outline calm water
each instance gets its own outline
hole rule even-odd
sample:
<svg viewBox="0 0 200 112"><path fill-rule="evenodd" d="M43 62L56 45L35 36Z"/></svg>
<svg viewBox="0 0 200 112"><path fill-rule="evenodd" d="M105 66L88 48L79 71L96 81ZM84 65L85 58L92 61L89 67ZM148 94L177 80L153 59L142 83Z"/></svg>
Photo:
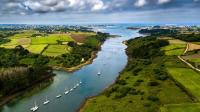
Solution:
<svg viewBox="0 0 200 112"><path fill-rule="evenodd" d="M38 112L73 112L77 111L77 110L87 97L96 95L101 92L107 87L113 83L119 74L119 73L125 66L127 62L127 57L125 51L126 46L122 44L123 41L132 38L139 36L137 31L126 30L127 25L114 25L116 26L100 27L96 27L93 29L100 31L109 33L122 36L121 37L108 39L102 46L102 50L98 54L97 58L93 62L92 64L88 65L77 71L73 73L69 73L62 71L55 71L56 75L52 84L46 88L29 96L30 97L25 97L12 103L8 104L4 106L2 112L30 112L30 108L34 106L34 101L36 101L39 108ZM73 91L67 95L64 94L65 89L71 89L74 85L80 81L80 79L83 83ZM43 105L46 95L51 102L47 105ZM63 94L61 98L57 99L54 97L59 94ZM101 76L97 75L98 71L101 71Z"/></svg>

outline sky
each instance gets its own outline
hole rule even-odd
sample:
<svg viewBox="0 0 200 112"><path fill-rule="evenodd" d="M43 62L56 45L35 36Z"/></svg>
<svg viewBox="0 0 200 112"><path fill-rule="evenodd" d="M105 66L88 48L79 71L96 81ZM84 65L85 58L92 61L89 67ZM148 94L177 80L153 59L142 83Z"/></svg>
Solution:
<svg viewBox="0 0 200 112"><path fill-rule="evenodd" d="M0 24L51 24L86 23L166 23L170 24L175 23L200 23L200 0L0 0Z"/></svg>

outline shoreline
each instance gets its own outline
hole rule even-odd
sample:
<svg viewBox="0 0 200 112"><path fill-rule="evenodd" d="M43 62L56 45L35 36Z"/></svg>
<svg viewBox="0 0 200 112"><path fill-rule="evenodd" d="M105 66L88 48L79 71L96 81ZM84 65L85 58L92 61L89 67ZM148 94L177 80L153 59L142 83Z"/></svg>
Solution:
<svg viewBox="0 0 200 112"><path fill-rule="evenodd" d="M0 108L4 106L3 105L7 104L8 103L14 99L14 98L19 97L19 96L24 94L27 91L33 88L42 83L42 82L54 77L56 74L53 76L49 76L42 79L35 83L36 84L31 85L28 87L22 90L20 90L17 92L7 96L1 98L0 101ZM85 62L73 67L67 68L68 67L58 66L49 66L52 67L53 70L63 70L67 72L74 72L78 70L87 65L91 64L96 57L97 57L97 53L101 50L101 46L102 46L104 42L102 43L101 44L99 48L99 50L95 51L94 50L91 54L91 57L86 61Z"/></svg>
<svg viewBox="0 0 200 112"><path fill-rule="evenodd" d="M77 112L83 112L85 106L86 107L87 106L89 101L102 94L108 89L115 84L118 79L119 79L121 75L124 71L124 70L128 64L128 60L127 63L125 67L120 71L118 76L117 76L115 80L112 84L107 86L103 91L96 95L86 98L77 110ZM127 46L127 40L126 40L122 42L123 44ZM127 47L125 50L126 52Z"/></svg>
<svg viewBox="0 0 200 112"><path fill-rule="evenodd" d="M54 69L52 70L62 70L68 72L74 72L78 70L87 65L91 64L93 61L97 56L97 54L99 50L98 51L94 51L91 53L91 57L86 61L85 62L73 67L68 68L63 66L50 66Z"/></svg>
<svg viewBox="0 0 200 112"><path fill-rule="evenodd" d="M49 76L42 79L41 79L28 87L18 91L18 92L12 94L7 96L2 97L0 100L0 108L4 106L3 105L7 104L8 103L14 99L14 98L19 97L19 96L24 94L26 91L31 90L31 89L36 87L36 86L40 84L44 81L51 80L51 77L52 79L55 75L51 76Z"/></svg>
<svg viewBox="0 0 200 112"><path fill-rule="evenodd" d="M84 108L87 106L89 101L102 94L108 89L113 86L120 77L124 70L127 65L126 65L122 71L120 72L119 73L119 74L115 80L112 84L107 86L103 91L98 94L97 95L86 98L77 110L77 112L83 112Z"/></svg>
<svg viewBox="0 0 200 112"><path fill-rule="evenodd" d="M77 110L77 112L83 112L84 108L87 106L89 101L102 94L108 89L113 86L120 77L121 75L124 71L124 70L126 67L128 63L128 60L127 63L125 67L119 72L119 75L118 75L113 83L113 84L107 86L103 91L96 95L86 98ZM122 42L123 44L127 46L127 40L126 40ZM126 53L126 49L127 49L126 47L125 51Z"/></svg>

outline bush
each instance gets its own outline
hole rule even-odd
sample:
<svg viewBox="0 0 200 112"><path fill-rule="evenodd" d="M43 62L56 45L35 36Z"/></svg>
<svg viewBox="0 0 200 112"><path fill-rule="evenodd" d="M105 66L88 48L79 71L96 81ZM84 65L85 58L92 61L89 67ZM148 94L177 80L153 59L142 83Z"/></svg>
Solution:
<svg viewBox="0 0 200 112"><path fill-rule="evenodd" d="M148 86L158 86L160 84L158 82L154 81L150 81L149 83L148 81Z"/></svg>
<svg viewBox="0 0 200 112"><path fill-rule="evenodd" d="M127 84L125 80L121 79L122 80L117 80L116 83L120 85L126 85Z"/></svg>
<svg viewBox="0 0 200 112"><path fill-rule="evenodd" d="M140 86L141 82L137 82L137 81L132 85L135 86Z"/></svg>
<svg viewBox="0 0 200 112"><path fill-rule="evenodd" d="M129 92L131 89L130 87L120 87L117 91L117 93L114 98L118 99L121 98L125 97Z"/></svg>
<svg viewBox="0 0 200 112"><path fill-rule="evenodd" d="M132 70L132 72L135 76L138 75L138 71L139 72L143 69L141 68L136 68Z"/></svg>
<svg viewBox="0 0 200 112"><path fill-rule="evenodd" d="M157 80L162 80L163 81L167 79L168 77L168 75L166 71L163 71L166 69L162 68L158 68L160 69L154 69L153 72L154 70L154 75Z"/></svg>
<svg viewBox="0 0 200 112"><path fill-rule="evenodd" d="M119 87L120 86L115 86L111 87L111 88L106 90L104 93L105 96L110 97L110 96L112 93L117 91Z"/></svg>
<svg viewBox="0 0 200 112"><path fill-rule="evenodd" d="M154 102L160 101L158 100L160 99L156 96L150 95L152 96L148 96L147 99Z"/></svg>

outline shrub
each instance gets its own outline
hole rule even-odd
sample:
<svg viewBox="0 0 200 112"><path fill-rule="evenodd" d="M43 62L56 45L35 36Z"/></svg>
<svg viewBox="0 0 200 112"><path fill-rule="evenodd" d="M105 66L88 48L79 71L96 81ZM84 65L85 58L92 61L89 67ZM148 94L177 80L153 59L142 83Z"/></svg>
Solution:
<svg viewBox="0 0 200 112"><path fill-rule="evenodd" d="M150 81L149 83L148 81L148 86L158 86L160 84L158 82L154 81Z"/></svg>
<svg viewBox="0 0 200 112"><path fill-rule="evenodd" d="M111 88L106 90L104 93L105 96L110 97L110 95L114 92L116 92L119 87L120 86L115 86L111 87Z"/></svg>
<svg viewBox="0 0 200 112"><path fill-rule="evenodd" d="M132 70L133 75L134 74L138 74L138 72L139 72L143 69L141 68L136 68Z"/></svg>
<svg viewBox="0 0 200 112"><path fill-rule="evenodd" d="M125 97L129 92L131 89L130 87L120 87L117 91L117 93L114 98L118 99L121 98Z"/></svg>
<svg viewBox="0 0 200 112"><path fill-rule="evenodd" d="M117 80L116 83L120 85L126 85L127 84L125 80L121 79L122 80Z"/></svg>
<svg viewBox="0 0 200 112"><path fill-rule="evenodd" d="M152 96L148 96L147 99L154 102L160 101L158 100L160 99L156 96L150 95Z"/></svg>

